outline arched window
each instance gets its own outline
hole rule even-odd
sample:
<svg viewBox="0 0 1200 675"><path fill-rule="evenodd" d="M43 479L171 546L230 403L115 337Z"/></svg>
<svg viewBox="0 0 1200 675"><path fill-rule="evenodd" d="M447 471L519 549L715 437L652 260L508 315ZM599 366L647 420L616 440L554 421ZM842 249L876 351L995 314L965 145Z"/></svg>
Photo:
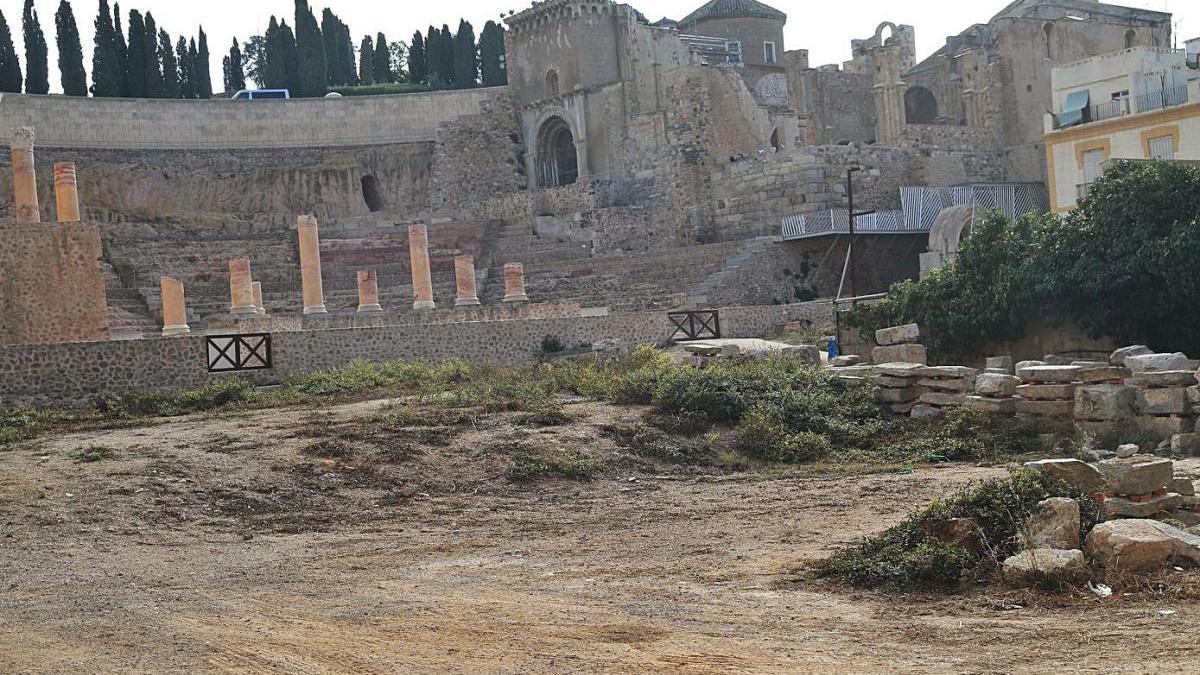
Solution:
<svg viewBox="0 0 1200 675"><path fill-rule="evenodd" d="M535 161L535 166L537 185L541 187L556 187L575 183L579 175L578 158L573 135L568 124L562 117L555 116L548 119L538 132Z"/></svg>
<svg viewBox="0 0 1200 675"><path fill-rule="evenodd" d="M1136 43L1137 34L1134 29L1129 29L1125 34L1125 48L1129 49L1134 47Z"/></svg>
<svg viewBox="0 0 1200 675"><path fill-rule="evenodd" d="M551 68L546 75L546 93L547 98L551 98L558 97L560 94L559 77L557 71Z"/></svg>
<svg viewBox="0 0 1200 675"><path fill-rule="evenodd" d="M907 90L904 95L906 124L933 124L938 117L938 104L932 92L925 87L915 86Z"/></svg>
<svg viewBox="0 0 1200 675"><path fill-rule="evenodd" d="M1054 59L1054 27L1052 23L1048 22L1043 25L1043 31L1045 35L1045 57L1048 59Z"/></svg>
<svg viewBox="0 0 1200 675"><path fill-rule="evenodd" d="M770 141L771 147L777 152L783 149L783 147L780 138L780 131L777 127L773 132Z"/></svg>
<svg viewBox="0 0 1200 675"><path fill-rule="evenodd" d="M384 206L384 201L380 192L378 182L374 176L368 175L364 175L361 180L362 191L363 197L369 211L374 212L382 210Z"/></svg>

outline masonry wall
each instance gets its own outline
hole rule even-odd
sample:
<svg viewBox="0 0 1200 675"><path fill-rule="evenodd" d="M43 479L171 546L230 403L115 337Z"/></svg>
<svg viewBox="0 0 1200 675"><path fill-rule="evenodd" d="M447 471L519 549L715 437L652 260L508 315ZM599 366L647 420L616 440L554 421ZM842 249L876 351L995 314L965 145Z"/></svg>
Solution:
<svg viewBox="0 0 1200 675"><path fill-rule="evenodd" d="M24 344L69 341L102 340L108 337L107 306L100 264L101 250L99 229L91 225L47 223L20 225L9 222L0 224L0 344Z"/></svg>
<svg viewBox="0 0 1200 675"><path fill-rule="evenodd" d="M540 357L542 338L554 335L568 348L589 346L599 339L618 338L630 343L664 343L673 331L665 312L518 321L473 322L437 325L366 327L279 333L273 336L274 367L268 371L251 371L246 375L260 384L279 382L288 376L335 368L357 359L376 361L399 359L435 362L456 358L513 365L532 364ZM119 396L140 391L199 387L221 376L206 373L205 339L199 335L177 338L0 347L0 404L87 406L99 396ZM831 310L827 302L781 306L721 308L722 333L728 337L755 337L788 321L830 322Z"/></svg>
<svg viewBox="0 0 1200 675"><path fill-rule="evenodd" d="M78 98L74 97L4 94L0 99L0 131L23 125L36 128L38 145L71 148L162 149L226 149L312 147L427 142L436 141L439 125L465 115L476 114L485 100L502 90L495 87L466 90L385 96L253 101Z"/></svg>

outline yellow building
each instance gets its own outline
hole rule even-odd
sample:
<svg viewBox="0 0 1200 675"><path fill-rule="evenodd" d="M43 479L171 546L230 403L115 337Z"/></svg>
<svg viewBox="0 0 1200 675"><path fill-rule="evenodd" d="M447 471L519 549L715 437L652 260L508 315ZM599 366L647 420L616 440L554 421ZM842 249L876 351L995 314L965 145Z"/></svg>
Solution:
<svg viewBox="0 0 1200 675"><path fill-rule="evenodd" d="M1071 209L1103 172L1107 161L1121 159L1200 160L1200 71L1190 68L1184 50L1137 47L1078 61L1052 70L1053 111L1047 114L1045 140L1051 208L1056 212Z"/></svg>

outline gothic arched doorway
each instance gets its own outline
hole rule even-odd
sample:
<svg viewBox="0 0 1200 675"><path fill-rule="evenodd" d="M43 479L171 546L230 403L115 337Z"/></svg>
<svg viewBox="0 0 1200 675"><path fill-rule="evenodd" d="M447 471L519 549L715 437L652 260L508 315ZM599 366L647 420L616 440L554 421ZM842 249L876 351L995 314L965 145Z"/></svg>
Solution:
<svg viewBox="0 0 1200 675"><path fill-rule="evenodd" d="M537 183L539 187L553 187L572 184L578 179L579 173L578 160L574 137L568 124L562 117L552 116L544 122L537 135L536 160L535 164Z"/></svg>
<svg viewBox="0 0 1200 675"><path fill-rule="evenodd" d="M904 98L906 118L906 124L933 124L938 116L938 105L936 99L929 89L919 86L914 86L906 91Z"/></svg>

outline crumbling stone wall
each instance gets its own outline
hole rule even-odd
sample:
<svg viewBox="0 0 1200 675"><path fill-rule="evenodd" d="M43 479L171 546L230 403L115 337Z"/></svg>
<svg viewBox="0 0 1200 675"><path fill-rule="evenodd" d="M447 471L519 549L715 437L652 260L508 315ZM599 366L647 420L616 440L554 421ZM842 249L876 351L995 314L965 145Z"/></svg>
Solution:
<svg viewBox="0 0 1200 675"><path fill-rule="evenodd" d="M0 316L0 344L23 344L107 339L108 335L107 307L103 276L100 265L101 249L99 229L94 226L76 223L42 223L27 225L9 223L0 223Z"/></svg>
<svg viewBox="0 0 1200 675"><path fill-rule="evenodd" d="M520 131L511 99L506 95L497 95L484 101L477 114L463 116L441 125L432 163L431 205L434 209L466 212L478 217L480 203L525 189L524 165L520 157Z"/></svg>

